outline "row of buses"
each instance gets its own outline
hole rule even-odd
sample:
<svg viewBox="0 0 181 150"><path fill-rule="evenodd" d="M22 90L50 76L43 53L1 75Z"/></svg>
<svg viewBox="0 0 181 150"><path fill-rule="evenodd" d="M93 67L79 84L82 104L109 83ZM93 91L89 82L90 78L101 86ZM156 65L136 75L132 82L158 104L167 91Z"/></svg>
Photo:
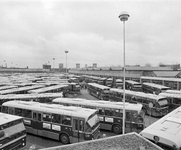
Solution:
<svg viewBox="0 0 181 150"><path fill-rule="evenodd" d="M148 114L149 114L156 117L160 117L165 115L170 111L180 106L181 97L180 99L181 94L171 94L167 93L167 95L162 93L159 94L159 95L141 92L126 90L125 91L125 101L127 102L136 103L140 103L143 105L143 109L147 115ZM101 100L105 100L116 101L120 102L123 98L123 93L124 93L123 89L114 88L110 88L106 86L104 86L94 83L88 83L88 92L92 95L96 97ZM173 91L175 90L166 90L169 92ZM175 95L175 97L171 96L174 95ZM177 93L179 92L178 90Z"/></svg>
<svg viewBox="0 0 181 150"><path fill-rule="evenodd" d="M135 86L136 88L138 83L138 90L141 83L142 86L142 83L146 82L148 83L152 83L162 85L170 88L174 90L181 90L181 79L179 78L171 78L157 77L141 76L139 80L140 81L128 82L131 80L128 80L124 81L129 83L125 83L131 86L134 86L135 83L137 85ZM86 75L82 75L82 78L88 83L96 83L111 87L116 87L117 82L115 81L119 80L119 84L122 85L119 87L124 87L122 86L123 84L123 80L121 79L114 79L114 81L112 77L102 77ZM132 88L130 87L128 86L128 88ZM125 86L127 87L126 84ZM137 91L137 88L136 89Z"/></svg>

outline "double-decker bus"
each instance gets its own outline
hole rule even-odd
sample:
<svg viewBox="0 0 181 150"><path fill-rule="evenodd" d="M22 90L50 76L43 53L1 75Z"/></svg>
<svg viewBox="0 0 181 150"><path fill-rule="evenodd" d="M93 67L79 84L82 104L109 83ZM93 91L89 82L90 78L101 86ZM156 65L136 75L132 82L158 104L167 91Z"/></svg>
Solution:
<svg viewBox="0 0 181 150"><path fill-rule="evenodd" d="M28 93L47 93L45 92L55 93L62 92L68 90L68 85L67 84L64 84L60 85L55 85L47 87L39 88L40 89L29 90Z"/></svg>
<svg viewBox="0 0 181 150"><path fill-rule="evenodd" d="M181 94L168 93L164 92L166 93L160 93L159 95L167 98L169 105L169 110L170 112L177 108L178 107L180 107L181 105Z"/></svg>
<svg viewBox="0 0 181 150"><path fill-rule="evenodd" d="M19 116L12 115L4 113L0 113L0 149L3 150L15 150L20 149L26 146L26 130L23 122L23 118Z"/></svg>
<svg viewBox="0 0 181 150"><path fill-rule="evenodd" d="M68 89L70 94L79 93L80 93L80 89L81 89L79 84L77 83L69 83L68 86L69 88Z"/></svg>
<svg viewBox="0 0 181 150"><path fill-rule="evenodd" d="M165 150L181 150L181 112L181 107L178 107L178 108L174 110L165 116L155 122L140 132L140 135L156 144Z"/></svg>
<svg viewBox="0 0 181 150"><path fill-rule="evenodd" d="M158 96L158 94L166 91L167 90L171 89L172 88L163 85L152 83L148 83L144 82L143 84L142 82L142 88L143 92L148 93L157 94Z"/></svg>
<svg viewBox="0 0 181 150"><path fill-rule="evenodd" d="M123 108L123 103L121 102L101 101L90 100L74 98L57 98L53 100L53 103L69 106L78 106L86 108L96 109L100 112L98 114L100 121L100 125L101 123L100 129L108 130L118 134L122 133L122 128ZM140 131L144 129L144 114L142 111L142 106L141 104L137 104L125 103L125 132L135 132L139 133Z"/></svg>
<svg viewBox="0 0 181 150"><path fill-rule="evenodd" d="M109 93L110 87L109 87L102 85L94 83L88 83L88 88L87 88L89 93L97 98L101 100L108 100L109 98Z"/></svg>
<svg viewBox="0 0 181 150"><path fill-rule="evenodd" d="M157 77L153 77L141 76L140 79L140 83L148 82L162 85L169 87L172 89L177 90L181 90L181 79L179 78L169 78Z"/></svg>
<svg viewBox="0 0 181 150"><path fill-rule="evenodd" d="M66 106L55 104L50 104L28 101L9 101L2 104L2 112L12 114L24 117L24 123L26 127L27 133L29 133L40 136L53 139L58 140L64 144L79 142L87 140L97 139L99 137L100 133L99 129L100 127L99 119L97 110L78 107L70 106Z"/></svg>
<svg viewBox="0 0 181 150"><path fill-rule="evenodd" d="M114 83L113 78L107 78L105 84L107 86L111 88L112 86L113 88L113 81Z"/></svg>
<svg viewBox="0 0 181 150"><path fill-rule="evenodd" d="M142 87L141 83L139 83L135 81L129 80L125 80L125 87L127 90L138 91L142 91Z"/></svg>
<svg viewBox="0 0 181 150"><path fill-rule="evenodd" d="M152 94L148 94L146 93L133 91L127 90L125 90L125 100L126 102L135 103L139 103L143 105L143 108L142 108L145 113L156 117L160 117L166 115L168 112L168 102L167 98L166 98L162 96ZM123 89L111 88L109 94L110 92L109 99L111 101L122 101L123 97L124 91ZM152 106L152 108L149 107Z"/></svg>
<svg viewBox="0 0 181 150"><path fill-rule="evenodd" d="M29 101L34 101L42 103L52 103L52 100L56 98L63 97L63 94L61 93L40 93L36 94L36 93L34 94L12 94L4 95L0 95L0 113L1 111L1 107L3 103L9 101L14 100Z"/></svg>
<svg viewBox="0 0 181 150"><path fill-rule="evenodd" d="M0 95L11 94L27 94L29 90L36 89L38 89L43 87L46 85L34 85L30 86L27 86L18 88L14 88L1 91L0 90Z"/></svg>

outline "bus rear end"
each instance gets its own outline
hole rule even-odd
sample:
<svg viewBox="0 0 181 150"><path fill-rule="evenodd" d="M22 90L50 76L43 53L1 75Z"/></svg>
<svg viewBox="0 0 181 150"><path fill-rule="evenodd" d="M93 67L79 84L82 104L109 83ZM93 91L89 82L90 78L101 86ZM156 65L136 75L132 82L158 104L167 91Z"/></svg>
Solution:
<svg viewBox="0 0 181 150"><path fill-rule="evenodd" d="M23 122L23 118L18 116L11 115L2 113L0 113L0 121L1 119L0 126L0 149L3 150L12 150L19 149L23 147L25 147L26 143L26 130Z"/></svg>

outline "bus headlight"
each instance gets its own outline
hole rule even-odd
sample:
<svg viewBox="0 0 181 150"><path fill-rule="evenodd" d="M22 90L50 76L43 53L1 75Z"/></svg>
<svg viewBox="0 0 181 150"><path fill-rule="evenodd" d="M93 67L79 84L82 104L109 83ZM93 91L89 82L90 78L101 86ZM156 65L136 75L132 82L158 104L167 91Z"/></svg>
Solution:
<svg viewBox="0 0 181 150"><path fill-rule="evenodd" d="M22 146L25 146L25 143L23 141Z"/></svg>

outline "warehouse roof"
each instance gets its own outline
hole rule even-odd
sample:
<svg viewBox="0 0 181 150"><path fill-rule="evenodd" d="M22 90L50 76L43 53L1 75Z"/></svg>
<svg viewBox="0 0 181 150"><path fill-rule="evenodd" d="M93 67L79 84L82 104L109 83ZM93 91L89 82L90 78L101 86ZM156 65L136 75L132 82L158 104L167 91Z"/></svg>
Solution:
<svg viewBox="0 0 181 150"><path fill-rule="evenodd" d="M154 71L154 74L158 77L175 77L181 72L177 71Z"/></svg>

